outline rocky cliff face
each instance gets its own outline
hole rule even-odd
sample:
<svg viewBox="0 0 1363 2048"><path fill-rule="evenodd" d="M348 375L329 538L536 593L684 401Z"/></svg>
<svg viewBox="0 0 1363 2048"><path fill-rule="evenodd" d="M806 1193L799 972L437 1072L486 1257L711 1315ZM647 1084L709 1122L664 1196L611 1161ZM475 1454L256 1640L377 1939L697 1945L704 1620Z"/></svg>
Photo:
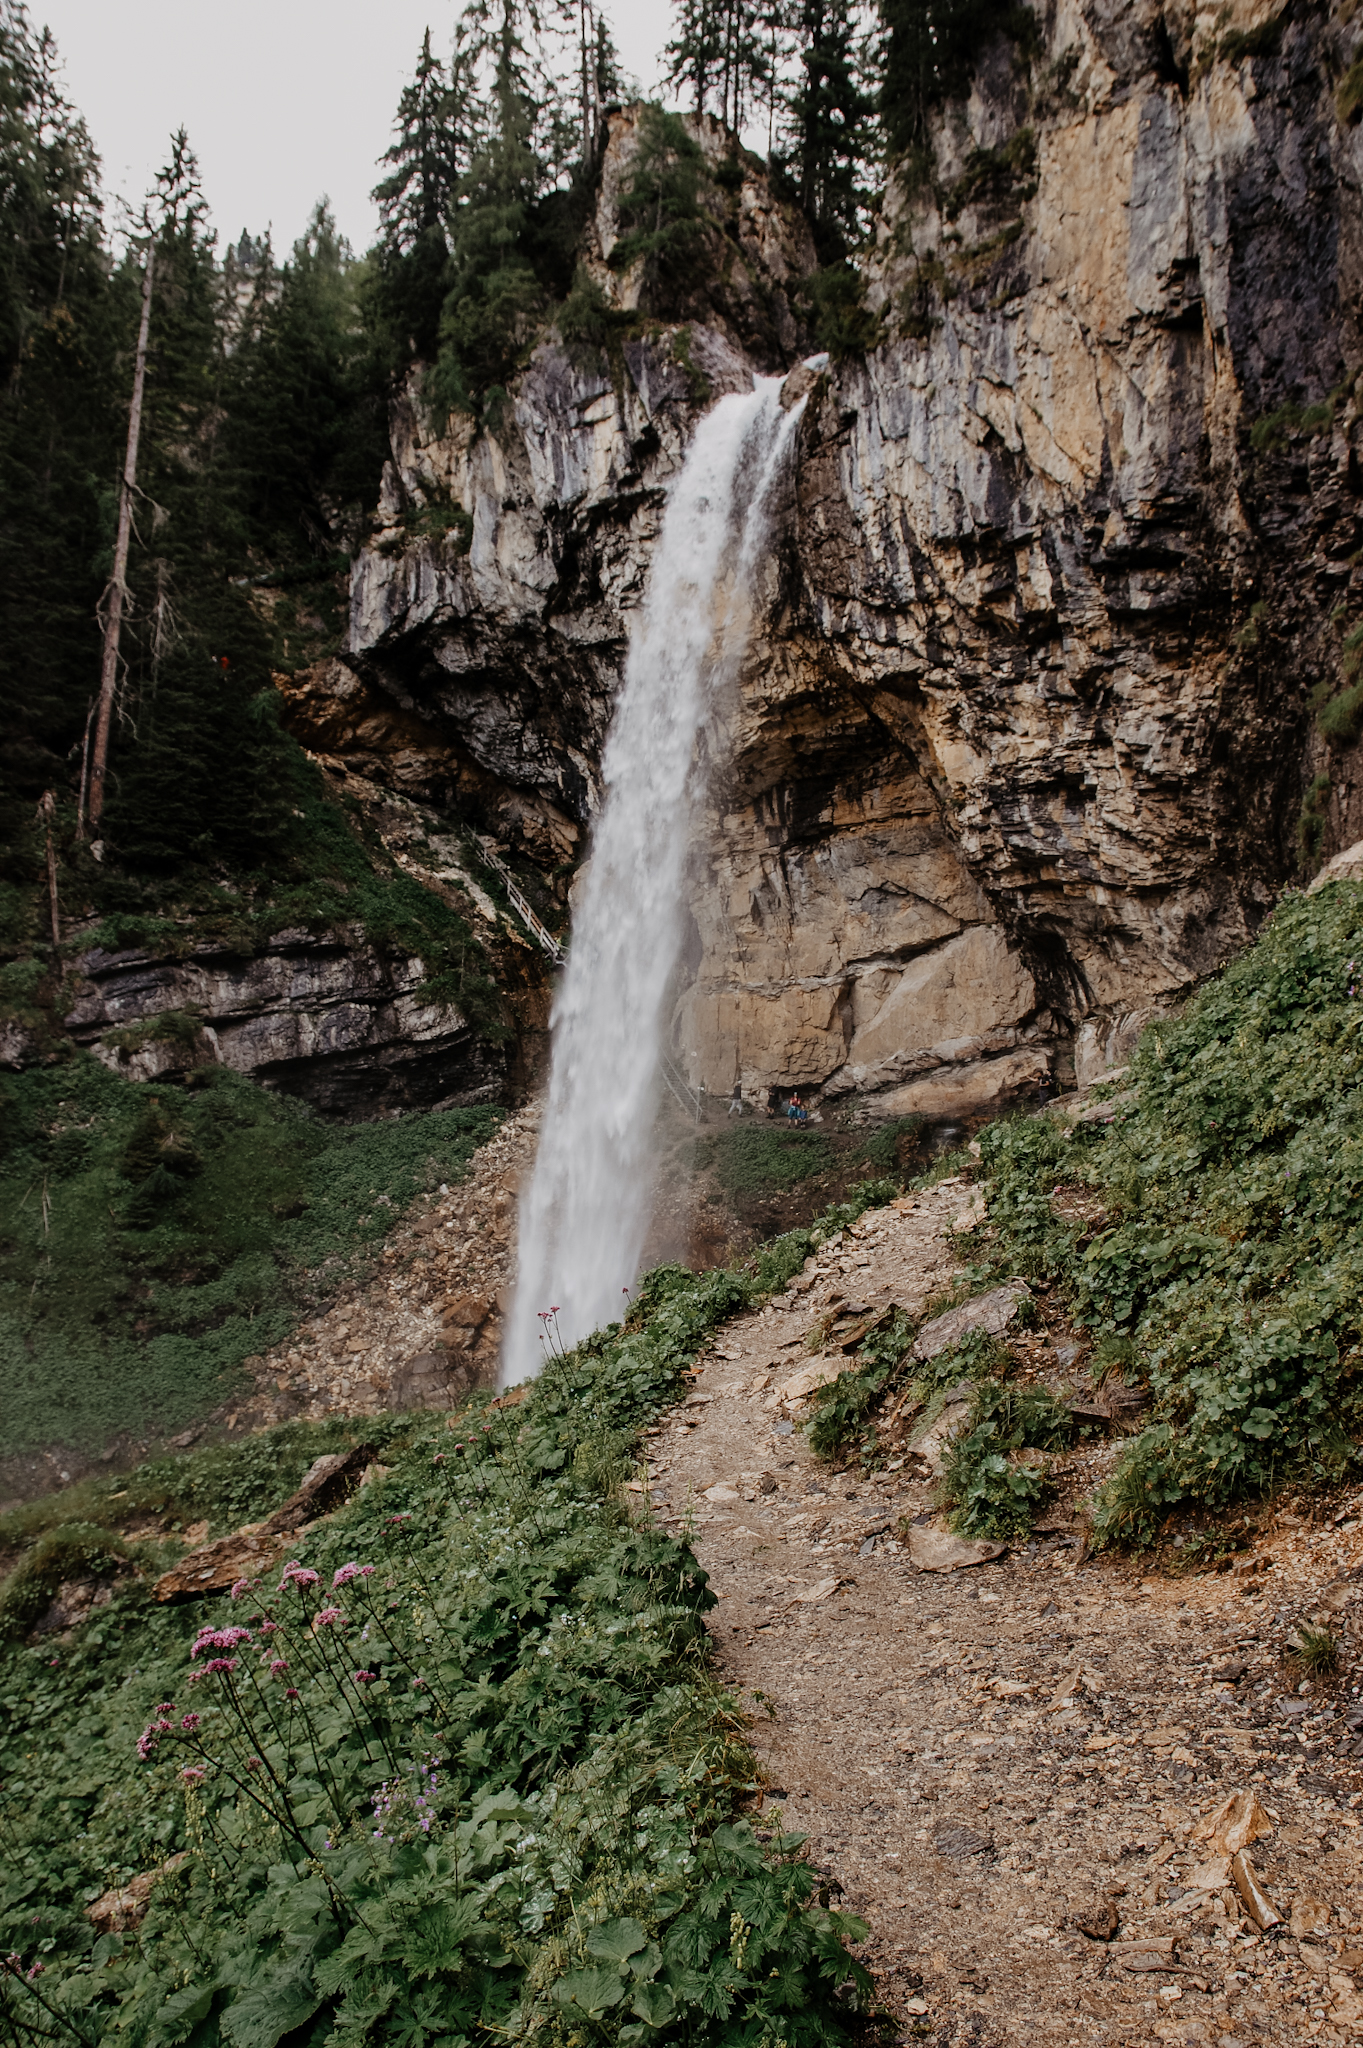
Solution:
<svg viewBox="0 0 1363 2048"><path fill-rule="evenodd" d="M1001 1101L1076 1058L1085 1075L1119 1055L1143 1017L1246 940L1293 869L1303 786L1325 762L1327 841L1359 837L1351 754L1330 755L1309 724L1310 694L1332 688L1359 581L1358 330L1363 133L1351 124L1348 76L1359 31L1319 12L1250 0L1205 13L1157 0L1069 0L1038 9L1038 47L986 49L969 101L939 117L931 177L892 189L866 280L883 341L866 357L793 373L807 402L751 649L735 701L721 708L728 757L713 791L692 891L692 940L675 1012L678 1046L712 1090L794 1083L891 1111L949 1113ZM799 225L747 168L730 230L742 260L695 319L642 331L613 362L576 358L551 338L537 353L495 428L430 434L414 392L396 411L381 527L355 567L346 680L297 685L293 716L304 731L336 717L337 690L360 693L351 740L378 774L442 785L551 872L578 859L594 802L598 757L665 492L703 405L799 358L796 280L811 258ZM588 259L621 306L633 287L609 268L613 200L638 131L628 113L615 117Z"/></svg>

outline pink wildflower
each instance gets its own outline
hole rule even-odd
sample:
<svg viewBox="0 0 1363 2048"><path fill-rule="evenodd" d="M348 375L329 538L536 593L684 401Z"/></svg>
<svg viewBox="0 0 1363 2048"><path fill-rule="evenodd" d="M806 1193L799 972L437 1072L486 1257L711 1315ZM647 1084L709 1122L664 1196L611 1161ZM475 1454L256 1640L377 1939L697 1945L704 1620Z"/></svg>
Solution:
<svg viewBox="0 0 1363 2048"><path fill-rule="evenodd" d="M362 1566L354 1562L349 1562L338 1568L333 1576L333 1589L338 1588L357 1577L366 1578L373 1575L375 1568L371 1565Z"/></svg>
<svg viewBox="0 0 1363 2048"><path fill-rule="evenodd" d="M275 1622L270 1620L266 1620L259 1624L260 1634L271 1634L279 1632L280 1625Z"/></svg>
<svg viewBox="0 0 1363 2048"><path fill-rule="evenodd" d="M206 1628L201 1630L191 1649L191 1660L196 1659L205 1649L232 1650L240 1644L251 1640L251 1631L241 1627L230 1627L225 1629L214 1630Z"/></svg>
<svg viewBox="0 0 1363 2048"><path fill-rule="evenodd" d="M279 1590L283 1590L290 1583L294 1584L301 1592L319 1583L319 1576L317 1572L303 1567L295 1561L289 1563L285 1568L281 1578Z"/></svg>
<svg viewBox="0 0 1363 2048"><path fill-rule="evenodd" d="M290 1687L285 1689L285 1698L291 1700L296 1700L300 1696L298 1688L294 1687Z"/></svg>
<svg viewBox="0 0 1363 2048"><path fill-rule="evenodd" d="M378 1673L368 1670L357 1670L352 1674L356 1683L366 1683L374 1681L377 1677Z"/></svg>
<svg viewBox="0 0 1363 2048"><path fill-rule="evenodd" d="M200 1766L187 1766L182 1768L180 1775L183 1781L188 1785L195 1785L202 1782L206 1776L206 1770Z"/></svg>
<svg viewBox="0 0 1363 2048"><path fill-rule="evenodd" d="M253 1582L249 1579L244 1577L235 1581L230 1588L230 1597L234 1602L245 1596L251 1589Z"/></svg>
<svg viewBox="0 0 1363 2048"><path fill-rule="evenodd" d="M196 1731L200 1724L200 1717L197 1713L189 1712L182 1717L180 1724L181 1729L185 1732L192 1733Z"/></svg>
<svg viewBox="0 0 1363 2048"><path fill-rule="evenodd" d="M274 1659L269 1662L269 1672L272 1677L278 1677L289 1669L288 1661L284 1659Z"/></svg>

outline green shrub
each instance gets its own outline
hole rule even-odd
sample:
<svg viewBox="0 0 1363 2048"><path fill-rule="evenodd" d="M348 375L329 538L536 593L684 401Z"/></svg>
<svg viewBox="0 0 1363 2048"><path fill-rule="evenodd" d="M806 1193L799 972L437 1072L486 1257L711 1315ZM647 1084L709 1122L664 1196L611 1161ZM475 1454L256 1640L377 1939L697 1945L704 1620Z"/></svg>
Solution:
<svg viewBox="0 0 1363 2048"><path fill-rule="evenodd" d="M837 361L868 352L878 346L883 337L881 318L866 305L865 282L853 263L844 259L817 272L807 285L817 345Z"/></svg>
<svg viewBox="0 0 1363 2048"><path fill-rule="evenodd" d="M776 1124L742 1122L727 1130L717 1132L702 1141L697 1154L697 1165L713 1168L726 1194L738 1196L787 1191L832 1169L835 1154L826 1137L813 1128L800 1129Z"/></svg>
<svg viewBox="0 0 1363 2048"><path fill-rule="evenodd" d="M888 1120L866 1140L864 1151L868 1161L884 1173L893 1174L916 1148L926 1121L921 1115L909 1115Z"/></svg>
<svg viewBox="0 0 1363 2048"><path fill-rule="evenodd" d="M1328 700L1316 714L1318 728L1329 739L1341 746L1352 746L1363 732L1363 680Z"/></svg>
<svg viewBox="0 0 1363 2048"><path fill-rule="evenodd" d="M1298 853L1302 866L1309 869L1317 862L1328 821L1328 807L1332 784L1328 774L1320 773L1313 778L1304 796L1298 820Z"/></svg>
<svg viewBox="0 0 1363 2048"><path fill-rule="evenodd" d="M1337 1637L1327 1628L1303 1627L1299 1632L1292 1653L1293 1662L1308 1675L1314 1678L1327 1676L1338 1670L1341 1660L1341 1646Z"/></svg>
<svg viewBox="0 0 1363 2048"><path fill-rule="evenodd" d="M1282 452L1292 435L1299 433L1314 435L1323 431L1333 423L1339 393L1333 392L1326 398L1306 405L1289 401L1255 422L1250 429L1251 446L1259 453Z"/></svg>
<svg viewBox="0 0 1363 2048"><path fill-rule="evenodd" d="M570 353L579 361L612 357L618 352L622 340L638 326L638 314L613 307L599 283L579 264L571 292L556 316L559 332Z"/></svg>

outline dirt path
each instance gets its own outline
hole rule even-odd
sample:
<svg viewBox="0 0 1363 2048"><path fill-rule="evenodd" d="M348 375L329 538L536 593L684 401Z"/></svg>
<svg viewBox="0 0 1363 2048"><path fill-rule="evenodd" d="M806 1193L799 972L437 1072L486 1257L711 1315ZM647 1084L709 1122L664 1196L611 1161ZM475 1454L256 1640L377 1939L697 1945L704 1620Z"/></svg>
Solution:
<svg viewBox="0 0 1363 2048"><path fill-rule="evenodd" d="M913 1209L876 1211L774 1305L727 1325L697 1379L698 1393L651 1440L649 1460L655 1511L674 1528L689 1523L720 1602L711 1620L723 1670L753 1706L752 1736L767 1780L763 1822L808 1834L814 1858L871 1926L868 1959L909 2031L945 2044L1038 2036L1080 2041L1234 2043L1363 2040L1363 1912L1359 1772L1344 1715L1357 1700L1347 1681L1300 1696L1285 1716L1285 1631L1325 1603L1339 1629L1363 1569L1363 1529L1281 1525L1261 1547L1272 1569L1144 1582L1127 1567L1042 1539L997 1561L943 1575L916 1570L894 1531L929 1510L929 1485L904 1469L868 1483L819 1465L779 1401L778 1388L804 1361L805 1332L839 1297L919 1311L954 1271L949 1223L964 1201L959 1183L931 1191ZM1193 1890L1188 1878L1209 1853L1193 1833L1236 1790L1256 1791L1275 1826L1251 1851L1262 1880L1292 1929L1261 1937L1230 1888ZM1111 1907L1118 1921L1114 1941L1086 1938L1074 1921L1103 1925Z"/></svg>

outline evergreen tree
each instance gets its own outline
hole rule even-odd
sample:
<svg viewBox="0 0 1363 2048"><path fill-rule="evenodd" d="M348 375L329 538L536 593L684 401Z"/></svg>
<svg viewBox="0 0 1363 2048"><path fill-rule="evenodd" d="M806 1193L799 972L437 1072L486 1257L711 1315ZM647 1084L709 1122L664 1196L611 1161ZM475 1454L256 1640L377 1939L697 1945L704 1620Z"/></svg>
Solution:
<svg viewBox="0 0 1363 2048"><path fill-rule="evenodd" d="M95 614L101 582L98 563L111 508L108 484L115 470L120 432L113 354L137 308L113 289L102 241L97 162L84 125L60 92L55 47L50 36L33 34L22 6L0 7L0 684L6 740L0 752L0 845L12 850L26 844L34 806L45 787L62 787L98 676L99 640Z"/></svg>
<svg viewBox="0 0 1363 2048"><path fill-rule="evenodd" d="M281 272L263 266L257 271L250 314L226 364L227 456L254 552L268 556L278 570L309 558L330 561L339 547L357 539L359 513L371 499L386 451L381 381L359 320L360 269L323 201Z"/></svg>
<svg viewBox="0 0 1363 2048"><path fill-rule="evenodd" d="M1001 33L1023 42L1035 31L1029 8L1002 0L879 0L884 36L880 106L889 146L895 155L923 158L929 145L929 119L935 109L966 91L978 54L986 43Z"/></svg>
<svg viewBox="0 0 1363 2048"><path fill-rule="evenodd" d="M442 236L455 195L468 170L476 142L470 86L471 53L466 39L464 18L458 24L449 74L432 51L429 28L425 33L414 79L401 95L396 119L397 135L382 159L393 168L372 194L378 204L385 238L406 254L428 232Z"/></svg>
<svg viewBox="0 0 1363 2048"><path fill-rule="evenodd" d="M514 0L504 0L495 57L492 130L459 189L449 226L451 284L441 316L439 357L427 386L428 396L440 407L476 412L505 387L546 305L546 295L528 253L533 208L541 190L542 166L533 142L539 107L533 93Z"/></svg>
<svg viewBox="0 0 1363 2048"><path fill-rule="evenodd" d="M872 122L875 104L859 83L854 46L854 22L847 9L833 0L801 0L799 84L790 102L791 156L790 165L803 208L813 225L823 261L837 261L858 238L869 198L863 182L876 142Z"/></svg>
<svg viewBox="0 0 1363 2048"><path fill-rule="evenodd" d="M686 89L695 113L712 112L736 133L741 131L755 111L769 102L777 74L770 41L773 15L755 0L677 0L678 32L664 51L669 62L667 84Z"/></svg>
<svg viewBox="0 0 1363 2048"><path fill-rule="evenodd" d="M698 278L704 266L706 218L701 201L708 180L704 155L682 117L649 104L641 112L637 150L631 163L630 184L619 194L618 207L622 233L611 256L612 266L625 269L643 259L641 302L652 313L666 318L680 309L680 300Z"/></svg>

